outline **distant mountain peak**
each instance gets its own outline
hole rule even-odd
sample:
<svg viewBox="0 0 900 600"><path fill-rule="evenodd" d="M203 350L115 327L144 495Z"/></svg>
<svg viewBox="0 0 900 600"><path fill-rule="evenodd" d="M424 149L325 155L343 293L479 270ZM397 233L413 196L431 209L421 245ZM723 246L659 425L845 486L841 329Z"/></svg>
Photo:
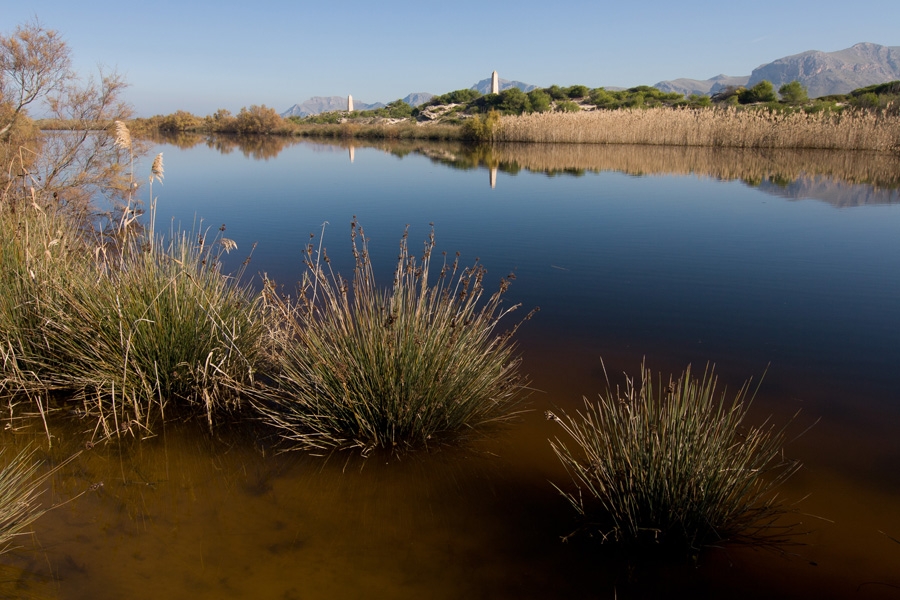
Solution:
<svg viewBox="0 0 900 600"><path fill-rule="evenodd" d="M858 88L900 79L900 47L890 47L868 42L860 42L847 49L831 52L812 50L781 58L758 67L748 76L736 76L718 75L707 80L679 79L659 82L654 86L663 91L690 94L713 94L728 86L751 86L763 80L769 80L776 89L786 83L797 80L807 88L810 98L836 94L844 94Z"/></svg>
<svg viewBox="0 0 900 600"><path fill-rule="evenodd" d="M807 88L810 98L836 94L844 94L858 88L900 79L900 47L891 47L862 41L849 48L832 52L825 52L813 50L781 58L756 68L751 74L748 85L752 85L763 80L769 80L776 89L786 83L797 80Z"/></svg>
<svg viewBox="0 0 900 600"><path fill-rule="evenodd" d="M285 118L293 116L304 117L319 114L323 112L340 111L346 111L348 108L348 96L315 96L302 103L294 105L280 115ZM382 103L368 104L360 101L355 98L353 99L354 110L370 110L386 106Z"/></svg>

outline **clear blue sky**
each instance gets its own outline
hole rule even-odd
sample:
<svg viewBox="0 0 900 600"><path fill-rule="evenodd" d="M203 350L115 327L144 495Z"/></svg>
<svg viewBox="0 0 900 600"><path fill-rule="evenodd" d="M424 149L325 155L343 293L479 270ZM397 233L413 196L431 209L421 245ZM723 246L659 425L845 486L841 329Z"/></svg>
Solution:
<svg viewBox="0 0 900 600"><path fill-rule="evenodd" d="M129 2L102 0L5 0L0 13L0 31L9 35L17 25L35 17L46 27L60 31L69 44L79 73L96 73L98 65L116 69L131 84L126 96L139 117L170 113L181 108L202 116L223 108L236 112L243 106L263 104L282 111L313 96L348 95L362 102L389 102L413 92L441 93L469 87L497 70L501 78L539 85L633 86L682 77L704 80L718 74L747 75L760 64L808 50L836 51L864 41L891 46L900 46L900 1L870 0L860 3L776 0L693 2L646 0L640 2L460 0L408 2L360 0L207 2L156 0Z"/></svg>

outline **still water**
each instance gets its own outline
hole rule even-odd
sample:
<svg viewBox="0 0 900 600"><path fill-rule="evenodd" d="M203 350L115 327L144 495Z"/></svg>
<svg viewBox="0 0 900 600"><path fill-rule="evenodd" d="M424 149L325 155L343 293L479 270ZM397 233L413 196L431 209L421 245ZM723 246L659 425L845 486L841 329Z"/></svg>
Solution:
<svg viewBox="0 0 900 600"><path fill-rule="evenodd" d="M463 263L479 259L496 278L517 273L507 299L542 311L520 330L520 348L533 391L520 421L461 447L399 457L360 457L347 453L325 459L278 451L261 431L235 422L210 433L200 424L170 423L153 438L87 448L53 480L52 500L60 505L37 522L26 548L0 557L0 596L46 598L175 597L206 598L620 598L897 597L900 572L900 489L900 159L882 155L582 146L513 146L482 150L417 143L366 146L257 140L253 147L222 139L163 142L150 153L164 152L165 182L152 190L159 197L157 228L218 229L237 242L231 266L236 269L255 245L247 276L267 273L289 290L302 274L301 251L314 232L339 270L350 273L349 223L354 214L366 230L377 275L389 284L401 234L408 224L412 249L434 225L438 250L461 253ZM625 560L594 538L561 539L579 524L552 484L569 484L547 441L560 433L542 416L545 409L575 411L585 396L593 397L623 373L638 374L641 362L665 374L714 362L721 382L734 390L748 378L764 379L752 413L755 420L793 421L785 453L805 466L781 491L803 523L795 545L777 550L731 547L709 550L697 564ZM59 428L54 453L82 450L88 424ZM25 429L13 440L40 440L40 431Z"/></svg>

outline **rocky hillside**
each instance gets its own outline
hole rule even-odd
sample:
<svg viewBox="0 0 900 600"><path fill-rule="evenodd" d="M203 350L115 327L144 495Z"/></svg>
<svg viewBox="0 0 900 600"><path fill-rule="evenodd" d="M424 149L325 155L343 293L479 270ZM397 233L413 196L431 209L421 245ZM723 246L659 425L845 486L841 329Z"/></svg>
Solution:
<svg viewBox="0 0 900 600"><path fill-rule="evenodd" d="M713 94L727 86L751 86L763 80L771 81L776 89L785 83L797 80L807 88L809 96L813 98L833 94L845 94L858 88L900 79L900 47L883 46L871 43L859 43L850 48L833 52L824 52L813 50L782 58L760 66L753 70L750 76L733 76L719 75L707 80L678 79L660 82L654 85L662 91L689 94Z"/></svg>
<svg viewBox="0 0 900 600"><path fill-rule="evenodd" d="M518 81L512 81L500 78L498 79L500 91L502 91L509 88L516 87L524 92L528 92L538 87L535 85L529 84ZM471 87L470 89L476 90L483 94L487 94L491 92L491 78L490 77L480 81Z"/></svg>
<svg viewBox="0 0 900 600"><path fill-rule="evenodd" d="M413 107L418 106L427 102L433 98L435 95L427 92L419 92L417 93L411 93L406 96L403 100L404 102Z"/></svg>
<svg viewBox="0 0 900 600"><path fill-rule="evenodd" d="M722 74L706 80L698 80L682 78L670 81L662 81L653 86L666 93L676 92L688 96L692 94L703 95L712 95L730 86L746 86L749 80L749 76L730 76Z"/></svg>
<svg viewBox="0 0 900 600"><path fill-rule="evenodd" d="M834 52L810 51L782 58L754 69L747 85L753 85L763 80L771 81L776 89L785 83L795 80L799 81L807 88L810 98L834 94L845 94L858 88L900 79L900 47L896 46L892 47L869 43L859 43L847 49Z"/></svg>

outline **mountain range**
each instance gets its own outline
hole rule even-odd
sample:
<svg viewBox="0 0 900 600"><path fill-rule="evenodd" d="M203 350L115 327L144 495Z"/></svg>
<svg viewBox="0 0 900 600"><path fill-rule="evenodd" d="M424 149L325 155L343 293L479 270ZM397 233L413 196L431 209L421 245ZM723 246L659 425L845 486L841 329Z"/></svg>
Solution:
<svg viewBox="0 0 900 600"><path fill-rule="evenodd" d="M769 80L777 90L781 85L796 80L805 86L811 98L836 94L845 94L858 88L900 79L900 46L884 46L872 43L859 43L847 49L831 52L813 50L781 58L759 66L748 75L732 76L721 74L706 80L699 80L683 78L658 82L653 86L663 91L685 94L712 95L730 86L751 86L763 80ZM312 97L280 114L284 117L313 115L323 112L347 109L347 96ZM516 87L525 92L531 91L539 86L500 78L500 90ZM433 94L421 92L408 94L403 100L412 106L423 104L432 98ZM491 77L475 83L471 88L485 94L490 93ZM354 99L354 110L370 110L386 106L382 103L367 104Z"/></svg>
<svg viewBox="0 0 900 600"><path fill-rule="evenodd" d="M900 46L886 46L870 43L859 43L849 48L833 52L825 52L813 50L781 58L758 67L748 76L735 76L719 75L707 80L679 79L659 82L654 86L663 91L690 94L713 94L729 86L751 86L764 80L770 81L777 90L781 85L796 80L803 84L811 98L837 94L845 94L858 88L900 79Z"/></svg>

